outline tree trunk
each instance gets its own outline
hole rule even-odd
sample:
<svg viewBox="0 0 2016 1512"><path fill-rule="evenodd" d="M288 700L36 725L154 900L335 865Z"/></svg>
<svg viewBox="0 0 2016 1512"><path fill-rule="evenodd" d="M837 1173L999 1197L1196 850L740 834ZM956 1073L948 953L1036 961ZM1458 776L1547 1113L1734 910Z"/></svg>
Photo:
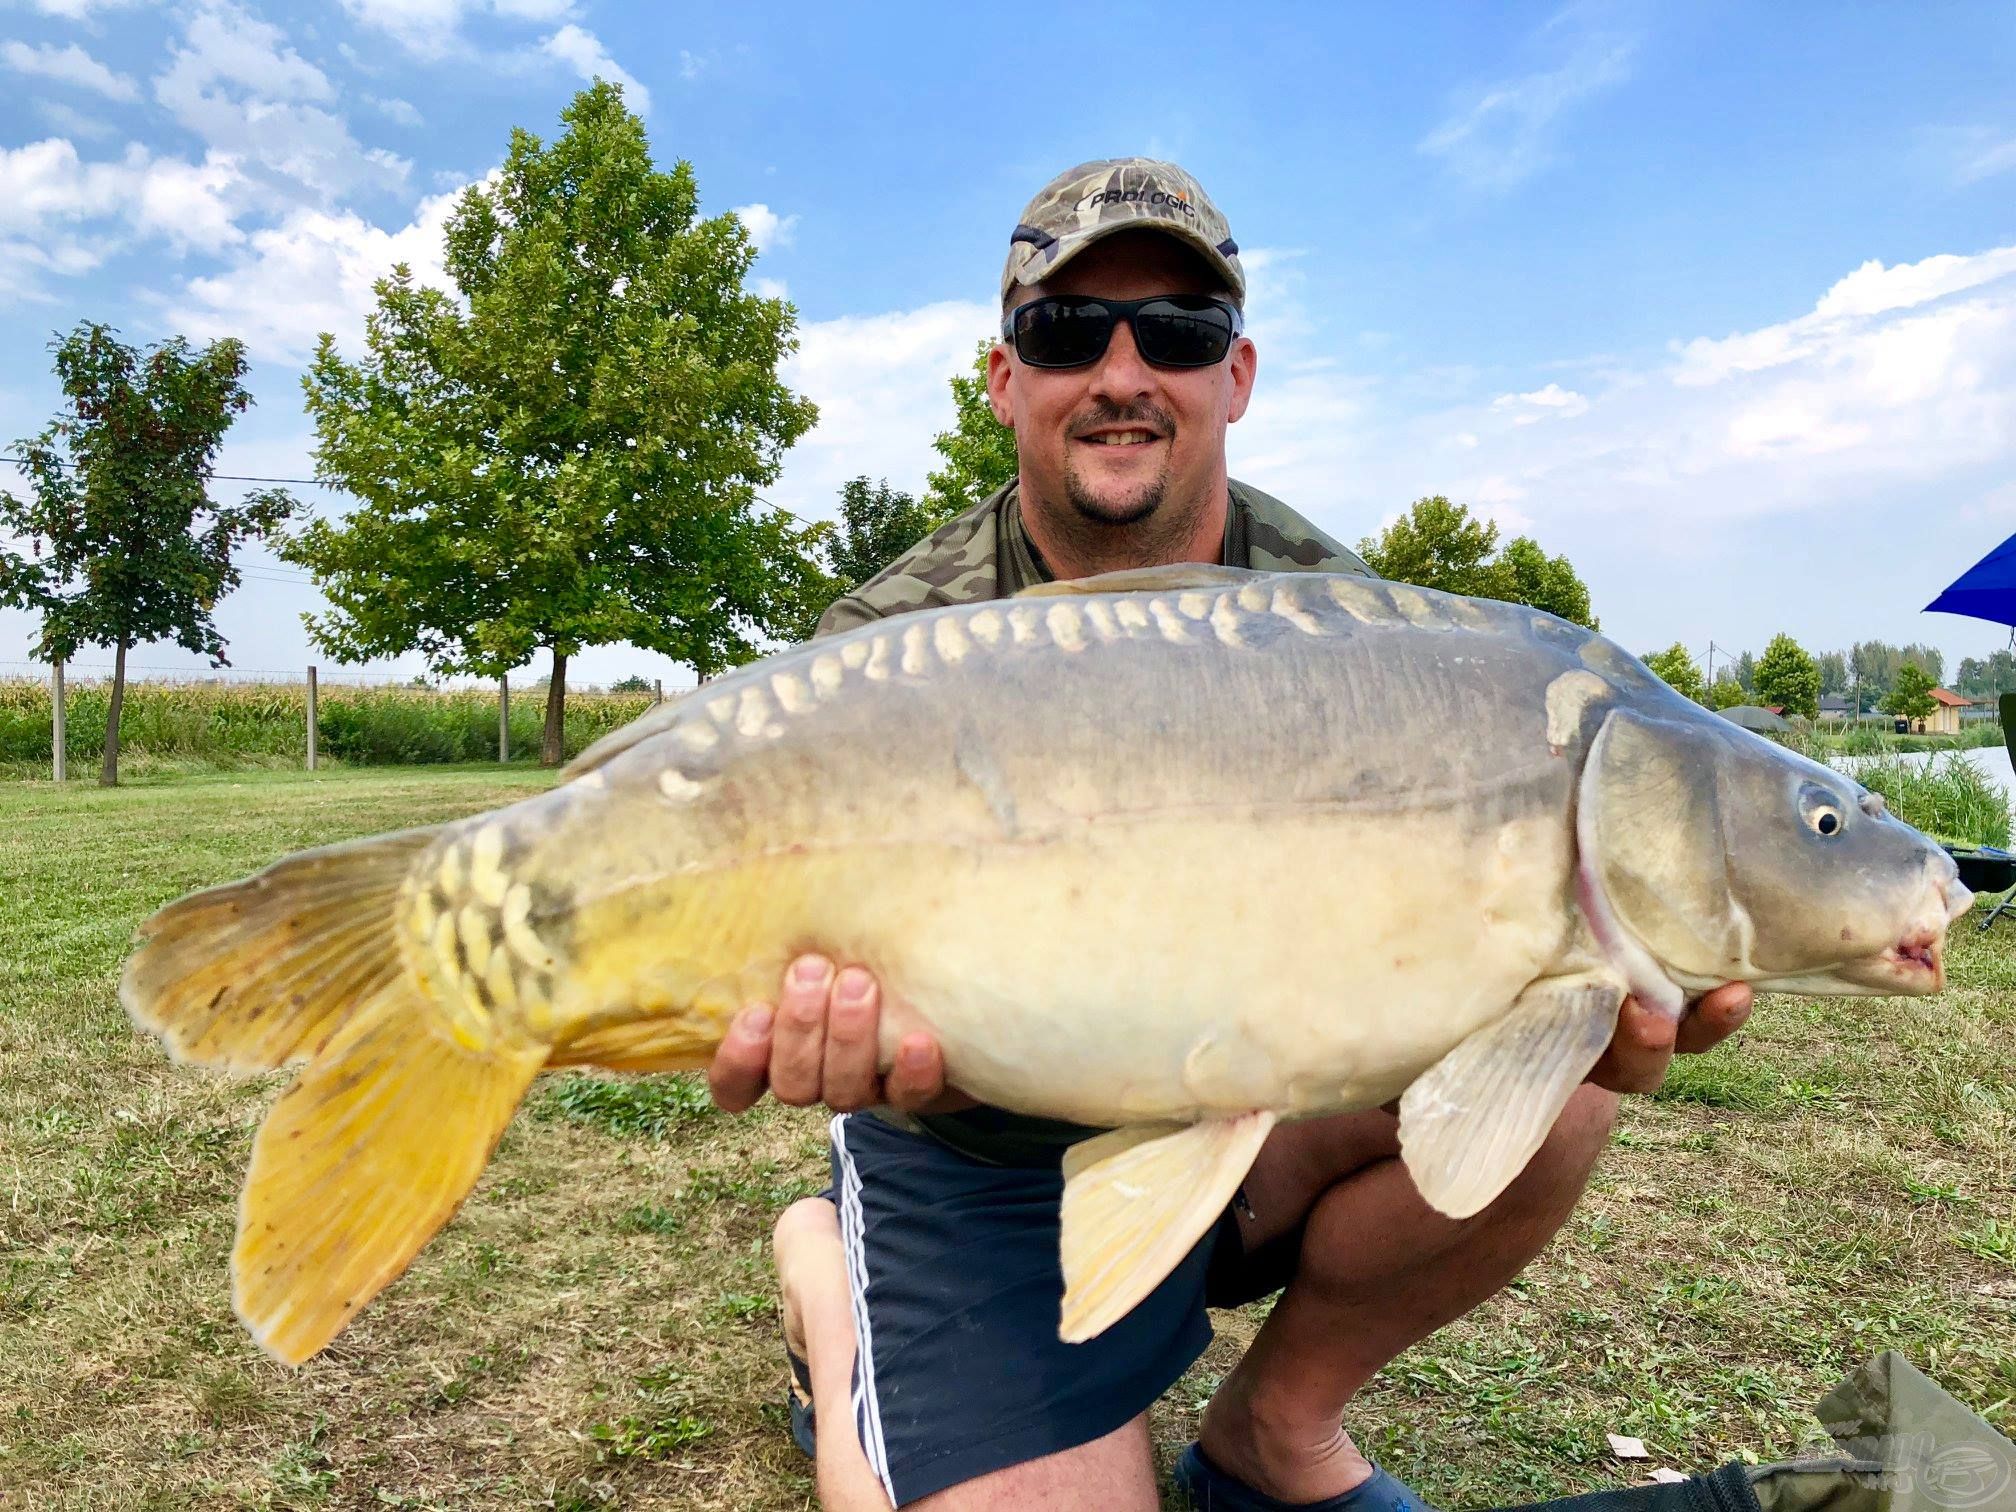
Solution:
<svg viewBox="0 0 2016 1512"><path fill-rule="evenodd" d="M548 690L540 759L543 766L555 767L561 764L563 755L565 677L567 656L556 649L553 654L552 670Z"/></svg>
<svg viewBox="0 0 2016 1512"><path fill-rule="evenodd" d="M117 785L120 725L123 706L125 665L127 646L123 641L116 645L114 683L108 713L101 771L99 782L101 787L112 787Z"/></svg>

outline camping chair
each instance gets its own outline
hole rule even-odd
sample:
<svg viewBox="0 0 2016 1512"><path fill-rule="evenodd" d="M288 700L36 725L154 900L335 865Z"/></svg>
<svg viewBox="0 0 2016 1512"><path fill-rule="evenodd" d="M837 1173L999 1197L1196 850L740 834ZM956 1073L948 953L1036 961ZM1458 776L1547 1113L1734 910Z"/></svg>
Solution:
<svg viewBox="0 0 2016 1512"><path fill-rule="evenodd" d="M1976 932L1988 930L2016 901L2016 856L1993 847L1980 847L1971 851L1953 850L1955 859L1960 868L1962 884L1979 893L2002 893L1978 927ZM2016 766L2016 693L2003 693L1999 699L1999 709L2006 748L2010 751L2012 766Z"/></svg>

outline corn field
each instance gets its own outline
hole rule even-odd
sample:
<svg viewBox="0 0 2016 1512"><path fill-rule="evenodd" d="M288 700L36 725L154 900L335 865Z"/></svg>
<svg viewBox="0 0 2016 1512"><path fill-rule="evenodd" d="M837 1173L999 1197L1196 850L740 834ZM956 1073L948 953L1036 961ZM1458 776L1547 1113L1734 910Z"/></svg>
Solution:
<svg viewBox="0 0 2016 1512"><path fill-rule="evenodd" d="M122 766L134 771L297 765L305 761L307 694L305 683L128 682L121 722ZM495 760L499 702L495 691L324 685L318 691L318 752L320 760L353 765L431 764ZM47 777L53 754L51 693L46 681L0 679L0 777ZM570 758L605 733L633 720L654 702L650 693L569 692L564 705L564 747ZM74 770L96 759L103 746L110 682L82 682L66 688L66 751ZM512 761L535 762L544 718L544 692L514 692L509 713Z"/></svg>

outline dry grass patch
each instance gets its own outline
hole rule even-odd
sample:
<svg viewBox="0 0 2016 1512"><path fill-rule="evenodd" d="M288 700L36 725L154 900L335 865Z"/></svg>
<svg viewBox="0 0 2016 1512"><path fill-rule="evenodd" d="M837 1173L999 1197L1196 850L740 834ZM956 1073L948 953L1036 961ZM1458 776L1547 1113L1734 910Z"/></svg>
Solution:
<svg viewBox="0 0 2016 1512"><path fill-rule="evenodd" d="M462 1215L323 1357L295 1372L260 1357L229 1314L224 1268L249 1140L278 1080L237 1083L174 1069L127 1025L112 992L134 923L181 890L239 875L294 847L472 812L538 789L541 774L490 770L241 774L103 792L21 784L0 796L0 1291L0 1508L806 1508L812 1484L786 1433L767 1229L780 1207L824 1181L822 1122L776 1109L736 1120L714 1114L690 1080L554 1077L540 1083ZM1767 1002L1735 1046L1681 1065L1663 1097L1632 1100L1590 1196L1550 1253L1492 1304L1402 1358L1366 1395L1351 1422L1365 1447L1443 1506L1482 1506L1619 1483L1603 1432L1640 1434L1666 1463L1698 1469L1740 1454L1783 1455L1818 1432L1805 1408L1844 1371L1893 1344L2008 1432L2016 1425L2016 936L1956 938L1953 992L1938 1001ZM1220 1317L1220 1341L1157 1409L1158 1444L1173 1454L1257 1322L1259 1312Z"/></svg>

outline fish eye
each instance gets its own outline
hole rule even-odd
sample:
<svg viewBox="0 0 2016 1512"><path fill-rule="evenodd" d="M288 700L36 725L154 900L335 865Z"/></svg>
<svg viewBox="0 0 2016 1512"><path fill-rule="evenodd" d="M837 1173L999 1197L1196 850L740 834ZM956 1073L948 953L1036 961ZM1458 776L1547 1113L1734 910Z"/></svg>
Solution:
<svg viewBox="0 0 2016 1512"><path fill-rule="evenodd" d="M1831 837L1840 833L1845 826L1847 817L1844 807L1834 794L1816 784L1808 784L1800 791L1800 806L1802 818L1808 827L1821 837Z"/></svg>

